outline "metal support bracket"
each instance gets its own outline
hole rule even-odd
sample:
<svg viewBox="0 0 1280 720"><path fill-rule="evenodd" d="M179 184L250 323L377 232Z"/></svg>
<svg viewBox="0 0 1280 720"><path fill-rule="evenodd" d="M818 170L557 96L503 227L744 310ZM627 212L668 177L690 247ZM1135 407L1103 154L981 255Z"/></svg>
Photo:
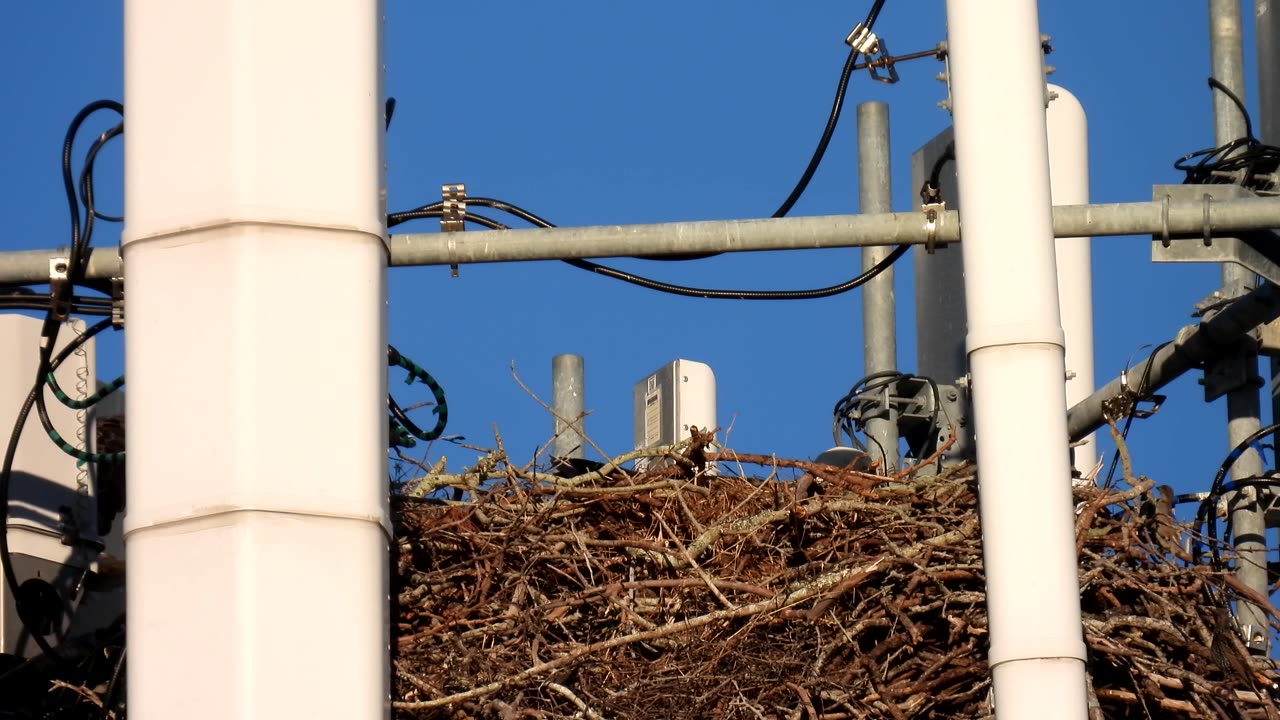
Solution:
<svg viewBox="0 0 1280 720"><path fill-rule="evenodd" d="M937 107L948 112L952 110L953 101L950 80L950 68L947 44L944 40L937 45L937 57L944 62L944 70L935 76L936 80L946 85L946 97L937 103ZM1056 71L1055 67L1044 62L1044 57L1051 53L1053 49L1050 36L1043 33L1040 37L1042 50L1042 72L1046 79ZM1049 90L1046 81L1045 96L1045 103L1046 109L1050 102L1057 97L1057 93Z"/></svg>
<svg viewBox="0 0 1280 720"><path fill-rule="evenodd" d="M867 68L872 79L887 84L896 84L899 80L899 76L896 70L894 59L890 56L886 42L879 40L876 49L873 53L867 55ZM886 74L881 74L878 68L883 68Z"/></svg>
<svg viewBox="0 0 1280 720"><path fill-rule="evenodd" d="M1223 184L1204 185L1158 185L1153 187L1153 200L1162 203L1162 219L1167 223L1167 210L1171 202L1202 202L1204 219L1202 229L1195 234L1181 235L1170 233L1167 228L1152 236L1152 261L1160 262L1233 262L1274 283L1280 283L1280 233L1265 230L1238 233L1230 238L1214 234L1212 218L1213 202L1255 197L1253 193L1239 186Z"/></svg>
<svg viewBox="0 0 1280 720"><path fill-rule="evenodd" d="M1049 90L1047 82L1048 76L1056 72L1056 68L1045 61L1045 57L1053 51L1051 43L1051 36L1042 33L1040 37L1042 50L1041 60L1042 66L1042 72L1046 79L1045 98L1045 107L1047 108L1052 101L1059 96L1055 91Z"/></svg>
<svg viewBox="0 0 1280 720"><path fill-rule="evenodd" d="M1211 402L1237 389L1252 387L1257 388L1262 386L1263 381L1256 371L1255 341L1247 336L1236 343L1240 350L1221 353L1205 362L1203 378L1199 382L1204 386L1206 402Z"/></svg>
<svg viewBox="0 0 1280 720"><path fill-rule="evenodd" d="M967 394L955 386L935 384L925 377L906 376L888 386L874 389L860 395L849 405L848 417L861 429L867 421L878 418L893 418L897 420L899 436L907 442L908 457L921 460L932 456L945 446L940 458L946 465L974 458L972 432Z"/></svg>
<svg viewBox="0 0 1280 720"><path fill-rule="evenodd" d="M56 257L49 260L49 277L51 304L51 316L58 321L65 321L70 314L71 308L72 289L69 277L70 263L67 257Z"/></svg>
<svg viewBox="0 0 1280 720"><path fill-rule="evenodd" d="M443 210L440 221L442 233L464 232L465 228L466 208L466 191L465 184L458 183L442 185ZM450 266L451 276L455 278L459 276L458 264L451 261ZM455 246L454 240L450 237L449 241L450 256L452 257Z"/></svg>
<svg viewBox="0 0 1280 720"><path fill-rule="evenodd" d="M937 103L938 107L948 112L952 110L952 97L950 81L950 70L949 51L947 41L939 42L937 47L938 55L944 63L943 71L935 76L936 80L946 85L946 97Z"/></svg>

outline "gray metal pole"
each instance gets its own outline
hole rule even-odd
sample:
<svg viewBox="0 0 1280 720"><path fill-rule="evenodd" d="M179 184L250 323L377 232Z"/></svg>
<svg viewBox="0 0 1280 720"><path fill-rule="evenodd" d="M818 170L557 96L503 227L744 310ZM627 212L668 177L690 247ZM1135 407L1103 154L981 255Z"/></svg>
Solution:
<svg viewBox="0 0 1280 720"><path fill-rule="evenodd" d="M1259 111L1256 131L1263 144L1280 145L1280 9L1274 0L1255 0L1256 51L1259 95L1258 100ZM1269 360L1272 421L1280 420L1280 356L1273 355ZM1280 432L1273 436L1273 443L1280 440Z"/></svg>
<svg viewBox="0 0 1280 720"><path fill-rule="evenodd" d="M390 239L390 266L420 266L651 255L810 249L924 243L931 237L941 244L961 241L958 213L950 210L939 213L933 231L921 212L603 226L455 233L393 234ZM1201 236L1207 208L1199 201L1161 203L1161 201L1061 206L1054 208L1054 237L1147 235ZM1269 230L1280 226L1280 198L1250 198L1212 203L1207 210L1211 230L1225 234L1234 231ZM50 257L67 255L63 249L0 252L0 285L48 283ZM91 249L87 279L107 279L122 273L116 247Z"/></svg>
<svg viewBox="0 0 1280 720"><path fill-rule="evenodd" d="M857 110L859 185L859 209L861 213L875 214L891 212L891 176L888 107L884 102L859 103ZM889 267L863 286L862 301L864 345L864 371L865 375L896 370L896 324L893 268ZM873 455L880 453L886 473L894 472L898 463L898 419L886 401L883 405L885 416L867 421L867 433L877 447L870 448ZM887 246L867 246L861 250L862 271L867 271L888 256L892 250ZM887 398L893 388L887 387L882 391Z"/></svg>
<svg viewBox="0 0 1280 720"><path fill-rule="evenodd" d="M1246 585L1266 597L1268 588L1265 518L1261 510L1256 487L1247 487L1228 496L1237 560L1237 577ZM1243 100L1245 96L1240 0L1209 0L1210 47L1212 76ZM1260 428L1260 397L1258 388L1252 384L1257 374L1258 365L1256 350L1244 349L1239 351L1247 369L1245 386L1227 393L1227 431L1229 448L1235 447ZM1246 127L1243 114L1223 92L1214 92L1215 144L1223 145L1246 135ZM1238 620L1251 647L1265 649L1269 635L1265 615L1261 609L1248 603L1239 603L1237 610ZM1256 284L1256 275L1235 263L1222 263L1223 291L1226 297L1239 297ZM1232 465L1232 478L1258 477L1262 474L1263 467L1261 455L1251 447Z"/></svg>
<svg viewBox="0 0 1280 720"><path fill-rule="evenodd" d="M1142 397L1155 392L1188 371L1199 368L1204 361L1223 354L1224 349L1239 341L1259 325L1280 317L1280 289L1267 283L1236 300L1209 319L1199 324L1185 327L1178 332L1174 340L1161 346L1149 356L1129 369L1123 377L1114 379L1084 400L1071 407L1068 413L1068 433L1072 442L1081 439L1104 425L1103 404L1130 391Z"/></svg>
<svg viewBox="0 0 1280 720"><path fill-rule="evenodd" d="M1255 0L1255 18L1259 97L1259 113L1257 127L1260 141L1271 145L1280 145L1280 9L1273 0Z"/></svg>
<svg viewBox="0 0 1280 720"><path fill-rule="evenodd" d="M582 356L574 354L563 354L552 357L553 388L554 432L553 457L560 458L580 459L585 457L584 376L584 362Z"/></svg>

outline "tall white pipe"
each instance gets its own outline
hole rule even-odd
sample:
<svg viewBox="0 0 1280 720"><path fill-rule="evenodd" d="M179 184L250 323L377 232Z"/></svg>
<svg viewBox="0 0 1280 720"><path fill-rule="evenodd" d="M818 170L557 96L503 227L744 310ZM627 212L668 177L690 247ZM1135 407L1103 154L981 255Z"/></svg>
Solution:
<svg viewBox="0 0 1280 720"><path fill-rule="evenodd" d="M1065 339L1066 395L1068 408L1092 395L1095 386L1092 302L1091 237L1074 237L1056 239L1056 262L1062 325ZM1056 85L1048 85L1051 99L1046 112L1047 133L1052 142L1048 145L1052 201L1054 205L1089 204L1087 119L1081 104L1071 93ZM1075 469L1082 474L1090 472L1096 464L1098 452L1095 435L1090 434L1075 448L1072 456Z"/></svg>
<svg viewBox="0 0 1280 720"><path fill-rule="evenodd" d="M1045 109L1045 88L1036 2L1029 0L990 0L979 7L964 0L947 0L952 102L960 189L968 323L967 347L971 366L991 640L989 657L994 683L996 711L1001 720L1086 718L1086 681L1067 449L1064 346L1057 291Z"/></svg>
<svg viewBox="0 0 1280 720"><path fill-rule="evenodd" d="M385 229L382 106L382 3L363 0L334 0L319 7L306 0L238 0L209 3L125 1L126 215L124 261L130 281L126 352L129 473L126 530L128 577L128 708L134 720L231 720L287 717L373 720L389 713L386 433Z"/></svg>

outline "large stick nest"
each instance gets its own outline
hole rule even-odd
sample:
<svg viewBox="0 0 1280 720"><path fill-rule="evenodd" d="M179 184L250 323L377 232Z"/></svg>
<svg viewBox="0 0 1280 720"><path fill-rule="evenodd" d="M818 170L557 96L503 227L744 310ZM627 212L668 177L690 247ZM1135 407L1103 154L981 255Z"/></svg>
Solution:
<svg viewBox="0 0 1280 720"><path fill-rule="evenodd" d="M928 466L887 477L821 465L706 450L694 442L639 474L614 465L566 479L513 465L497 450L463 476L430 475L415 487L420 495L451 487L466 489L465 500L398 499L393 595L396 717L404 718L722 718L828 720L847 718L978 718L993 714L976 472L966 465L935 474ZM1223 608L1229 599L1249 594L1231 576L1188 561L1182 527L1173 523L1151 481L1127 474L1128 487L1078 489L1077 537L1092 717L1280 717L1269 688L1274 674L1262 659L1249 659Z"/></svg>

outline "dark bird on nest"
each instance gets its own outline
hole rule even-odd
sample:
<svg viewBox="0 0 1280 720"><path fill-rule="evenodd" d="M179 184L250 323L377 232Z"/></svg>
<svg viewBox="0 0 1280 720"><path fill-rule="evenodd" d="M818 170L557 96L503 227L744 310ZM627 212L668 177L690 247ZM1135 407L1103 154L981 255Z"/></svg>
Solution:
<svg viewBox="0 0 1280 720"><path fill-rule="evenodd" d="M105 536L110 532L116 517L124 510L126 502L125 491L126 465L124 461L109 463L98 463L96 468L97 484L97 532L99 536ZM96 422L96 447L98 453L111 453L125 451L125 416L99 417Z"/></svg>
<svg viewBox="0 0 1280 720"><path fill-rule="evenodd" d="M1280 686L1265 675L1255 670L1250 662L1249 653L1240 635L1230 610L1224 607L1220 607L1214 610L1213 627L1213 636L1210 651L1214 661L1227 677L1242 687L1256 691L1260 686L1273 696L1280 690Z"/></svg>

